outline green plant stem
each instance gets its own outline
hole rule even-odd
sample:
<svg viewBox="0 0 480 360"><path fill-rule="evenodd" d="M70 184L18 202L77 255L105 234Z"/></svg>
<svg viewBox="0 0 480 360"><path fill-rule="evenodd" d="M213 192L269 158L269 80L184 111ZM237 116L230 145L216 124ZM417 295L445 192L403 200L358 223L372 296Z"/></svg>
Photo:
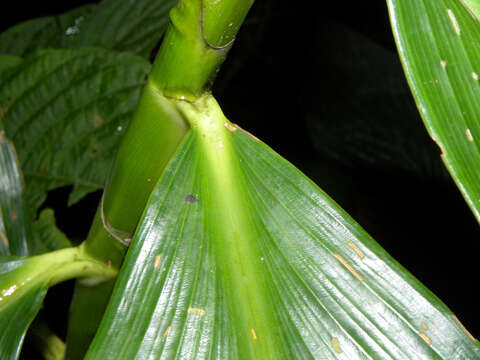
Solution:
<svg viewBox="0 0 480 360"><path fill-rule="evenodd" d="M254 0L228 0L214 1L184 0L170 12L171 24L168 30L154 65L151 75L151 79L160 90L167 96L183 99L193 100L209 89L217 72L224 60L238 30Z"/></svg>
<svg viewBox="0 0 480 360"><path fill-rule="evenodd" d="M43 358L47 360L63 360L65 357L65 351L66 347L64 342L57 336L53 333L43 320L37 318L32 324L29 331L30 336L35 348L38 349L39 353L42 354Z"/></svg>
<svg viewBox="0 0 480 360"><path fill-rule="evenodd" d="M63 249L27 258L24 265L15 270L14 275L0 280L0 289L9 289L8 295L0 296L2 302L2 306L6 306L33 288L40 286L45 286L49 287L64 281L75 278L82 278L85 284L95 285L115 277L118 272L116 269L89 256L85 251L83 244L77 247Z"/></svg>
<svg viewBox="0 0 480 360"><path fill-rule="evenodd" d="M189 125L170 98L193 100L208 91L219 68L223 62L238 30L254 0L223 0L217 1L183 0L170 12L171 23L155 61L154 66L136 112L122 141L110 179L105 189L102 203L99 208L85 244L86 251L98 259L111 262L114 268L120 267L126 247L120 243L127 244L132 237L150 194L166 166L189 129ZM92 289L78 281L72 306L67 339L67 357L73 360L82 358L95 331L98 326L115 282L111 281ZM89 317L82 316L89 312Z"/></svg>

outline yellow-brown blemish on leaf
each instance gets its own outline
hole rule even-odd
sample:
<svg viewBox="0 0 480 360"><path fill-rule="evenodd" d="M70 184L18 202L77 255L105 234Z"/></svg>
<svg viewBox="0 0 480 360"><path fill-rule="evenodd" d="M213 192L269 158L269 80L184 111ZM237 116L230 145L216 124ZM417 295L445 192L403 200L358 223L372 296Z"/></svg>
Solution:
<svg viewBox="0 0 480 360"><path fill-rule="evenodd" d="M155 258L154 267L156 270L160 265L162 257L161 255L157 255Z"/></svg>
<svg viewBox="0 0 480 360"><path fill-rule="evenodd" d="M365 254L360 250L356 244L351 241L350 240L347 244L357 255L360 259L364 259L365 258Z"/></svg>
<svg viewBox="0 0 480 360"><path fill-rule="evenodd" d="M9 247L9 243L8 239L5 234L4 232L0 231L0 238L5 244L7 248Z"/></svg>
<svg viewBox="0 0 480 360"><path fill-rule="evenodd" d="M107 266L110 267L112 266L112 261L113 260L109 259L107 261Z"/></svg>
<svg viewBox="0 0 480 360"><path fill-rule="evenodd" d="M446 61L445 60L441 60L440 63L443 69L444 68L445 69L447 65Z"/></svg>
<svg viewBox="0 0 480 360"><path fill-rule="evenodd" d="M338 354L342 353L343 352L340 346L339 341L337 338L332 338L331 341L332 344L335 352Z"/></svg>
<svg viewBox="0 0 480 360"><path fill-rule="evenodd" d="M469 128L467 128L465 132L468 140L471 142L473 142L474 139L472 134Z"/></svg>
<svg viewBox="0 0 480 360"><path fill-rule="evenodd" d="M459 36L461 35L461 30L455 15L451 9L447 9L447 12L452 25L456 34Z"/></svg>
<svg viewBox="0 0 480 360"><path fill-rule="evenodd" d="M460 321L454 314L453 316L455 320L460 326L465 333L473 340L476 341L476 340L473 336L464 326Z"/></svg>
<svg viewBox="0 0 480 360"><path fill-rule="evenodd" d="M258 338L256 332L254 328L251 328L250 331L251 335L253 340L257 340Z"/></svg>
<svg viewBox="0 0 480 360"><path fill-rule="evenodd" d="M472 72L472 73L471 75L474 80L477 81L479 80L479 76L476 72Z"/></svg>
<svg viewBox="0 0 480 360"><path fill-rule="evenodd" d="M339 254L337 253L333 255L350 271L358 280L362 281L365 281L363 277Z"/></svg>
<svg viewBox="0 0 480 360"><path fill-rule="evenodd" d="M441 152L441 155L442 157L446 155L445 154L441 145L439 141L436 137L432 135L431 137L432 139L436 144L439 148Z"/></svg>
<svg viewBox="0 0 480 360"><path fill-rule="evenodd" d="M199 308L189 307L188 309L188 313L200 316L204 316L206 313L204 309Z"/></svg>
<svg viewBox="0 0 480 360"><path fill-rule="evenodd" d="M169 333L171 332L171 328L173 327L169 326L168 326L164 334L165 337L168 337Z"/></svg>
<svg viewBox="0 0 480 360"><path fill-rule="evenodd" d="M0 141L2 141L4 136L5 136L5 132L6 131L2 130L0 132Z"/></svg>
<svg viewBox="0 0 480 360"><path fill-rule="evenodd" d="M256 141L260 141L261 140L249 132L243 129L239 126L237 124L233 125L238 129L240 130L251 137Z"/></svg>
<svg viewBox="0 0 480 360"><path fill-rule="evenodd" d="M427 344L431 345L432 344L432 340L424 333L420 333L418 334Z"/></svg>
<svg viewBox="0 0 480 360"><path fill-rule="evenodd" d="M99 128L103 123L103 118L98 115L94 115L92 119L93 124L94 128Z"/></svg>
<svg viewBox="0 0 480 360"><path fill-rule="evenodd" d="M234 132L236 131L238 127L235 126L230 124L227 122L225 122L224 125L229 131Z"/></svg>
<svg viewBox="0 0 480 360"><path fill-rule="evenodd" d="M422 329L427 330L428 330L428 326L424 323L421 324Z"/></svg>

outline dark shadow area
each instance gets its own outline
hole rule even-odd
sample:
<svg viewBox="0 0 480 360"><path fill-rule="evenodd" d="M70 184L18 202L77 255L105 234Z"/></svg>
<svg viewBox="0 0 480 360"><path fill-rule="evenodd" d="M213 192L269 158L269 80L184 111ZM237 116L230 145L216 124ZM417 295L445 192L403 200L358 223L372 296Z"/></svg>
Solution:
<svg viewBox="0 0 480 360"><path fill-rule="evenodd" d="M474 337L480 338L480 315L474 295L478 276L477 255L480 250L480 228L458 190L443 166L438 151L427 135L410 94L396 53L385 2L340 2L319 13L315 2L295 2L283 0L263 0L256 3L216 81L213 91L228 118L254 134L308 175L333 198L399 262L420 280L454 312ZM55 209L58 227L74 240L79 241L85 238L100 197L100 192L92 193L71 208L66 205L70 188L61 188L50 193L44 206ZM79 0L67 2L45 1L29 5L0 3L0 30L28 18L58 13L88 2ZM65 316L73 286L68 283L52 290L48 295L44 312L53 317ZM50 326L64 335L64 325L53 322Z"/></svg>

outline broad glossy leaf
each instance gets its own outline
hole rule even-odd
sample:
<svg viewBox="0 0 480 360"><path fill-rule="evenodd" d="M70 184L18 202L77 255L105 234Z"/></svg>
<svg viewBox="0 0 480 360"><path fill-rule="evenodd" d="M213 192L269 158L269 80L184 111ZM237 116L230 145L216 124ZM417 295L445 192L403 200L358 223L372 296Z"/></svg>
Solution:
<svg viewBox="0 0 480 360"><path fill-rule="evenodd" d="M29 219L24 198L24 190L25 186L20 166L15 149L11 141L7 138L2 126L2 114L0 114L0 255L6 255L11 254L18 255L27 254L28 250L28 242L31 236Z"/></svg>
<svg viewBox="0 0 480 360"><path fill-rule="evenodd" d="M70 203L77 201L86 193L102 188L120 139L136 106L150 66L147 61L137 56L100 49L85 48L77 50L47 50L39 51L26 58L24 63L0 84L0 106L4 112L6 132L15 143L26 180L28 200L34 211L45 198L46 191L56 187L74 184L74 190L70 197Z"/></svg>
<svg viewBox="0 0 480 360"><path fill-rule="evenodd" d="M0 54L9 54L23 56L35 50L45 48L57 48L70 46L75 44L76 37L80 31L86 18L89 18L95 9L97 5L91 4L74 9L58 16L51 16L34 19L23 22L12 27L0 34Z"/></svg>
<svg viewBox="0 0 480 360"><path fill-rule="evenodd" d="M177 2L177 0L140 0L132 1L104 0L97 7L94 14L82 27L75 42L75 46L96 46L123 51L130 51L143 56L149 57L153 49L160 40L169 22L168 12Z"/></svg>
<svg viewBox="0 0 480 360"><path fill-rule="evenodd" d="M477 20L456 0L431 1L427 0L388 0L390 15L398 48L410 86L425 124L431 136L441 149L443 161L478 221L480 221L480 184L479 180L480 158L478 142L480 138L480 122L478 116L480 109L480 47L477 42L480 37L480 26Z"/></svg>
<svg viewBox="0 0 480 360"><path fill-rule="evenodd" d="M468 334L448 308L394 260L321 190L294 167L264 144L228 122L208 101L194 105L201 113L199 122L192 122L192 129L154 191L127 255L106 313L86 359L401 359L480 359L480 345Z"/></svg>
<svg viewBox="0 0 480 360"><path fill-rule="evenodd" d="M480 1L478 0L460 0L461 4L462 2L466 8L478 19L480 19Z"/></svg>

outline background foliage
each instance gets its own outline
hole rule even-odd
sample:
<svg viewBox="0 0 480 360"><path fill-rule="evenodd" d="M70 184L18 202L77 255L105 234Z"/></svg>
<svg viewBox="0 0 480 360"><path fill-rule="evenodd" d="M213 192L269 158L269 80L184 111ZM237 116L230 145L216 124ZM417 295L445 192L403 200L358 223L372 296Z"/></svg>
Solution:
<svg viewBox="0 0 480 360"><path fill-rule="evenodd" d="M480 336L479 315L473 293L476 270L475 257L480 247L478 226L453 183L444 170L437 150L430 141L418 115L404 78L396 53L388 21L385 3L349 4L349 11L342 11L345 5L332 5L318 16L312 4L265 0L255 4L217 80L214 90L227 116L262 139L313 179L368 231L388 252L415 275L453 310L476 338ZM85 237L100 194L92 193L71 207L67 206L71 186L51 191L43 207L54 207L58 226L71 238L80 239ZM28 18L61 13L82 2L59 3L45 0L41 5L7 4L0 4L1 30ZM65 284L47 294L46 311L62 307L66 313L70 284ZM147 57L152 44L147 44L137 52ZM78 219L85 217L85 223L79 229ZM51 324L62 332L61 324ZM62 294L62 302L53 300Z"/></svg>

